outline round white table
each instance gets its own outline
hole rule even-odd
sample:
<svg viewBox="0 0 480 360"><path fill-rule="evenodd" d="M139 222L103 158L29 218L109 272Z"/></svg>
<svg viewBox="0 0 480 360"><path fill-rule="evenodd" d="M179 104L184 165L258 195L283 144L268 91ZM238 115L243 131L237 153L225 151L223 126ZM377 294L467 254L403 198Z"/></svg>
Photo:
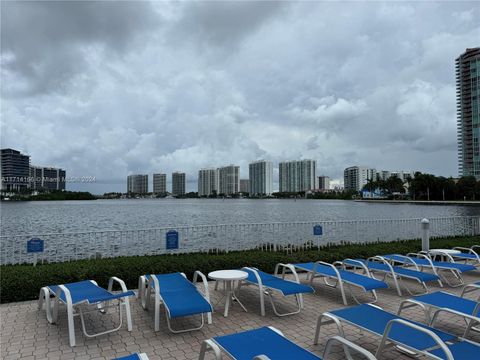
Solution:
<svg viewBox="0 0 480 360"><path fill-rule="evenodd" d="M449 261L449 257L451 260L451 255L461 254L460 253L462 252L458 250L448 249L430 249L429 252L429 254L433 256L433 258L437 257L438 256L443 261Z"/></svg>
<svg viewBox="0 0 480 360"><path fill-rule="evenodd" d="M224 317L227 317L229 309L231 302L233 306L232 300L236 301L246 312L246 309L236 296L234 282L243 280L248 277L248 273L244 271L238 270L219 270L208 273L208 277L214 280L224 282L225 286L225 291L226 301L224 313Z"/></svg>

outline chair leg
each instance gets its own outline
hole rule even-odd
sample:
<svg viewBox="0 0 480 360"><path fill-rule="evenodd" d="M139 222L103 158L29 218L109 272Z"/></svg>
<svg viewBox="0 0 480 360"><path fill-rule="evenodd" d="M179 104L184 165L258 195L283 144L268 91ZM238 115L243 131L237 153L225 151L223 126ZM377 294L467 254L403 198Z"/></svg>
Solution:
<svg viewBox="0 0 480 360"><path fill-rule="evenodd" d="M130 305L128 297L126 297L123 301L123 305L125 308L127 325L127 329L130 333L132 330L132 321ZM120 311L122 311L121 306L119 310Z"/></svg>
<svg viewBox="0 0 480 360"><path fill-rule="evenodd" d="M67 310L68 324L69 336L70 346L73 347L76 345L75 337L74 320L73 311L73 307L71 304L67 304Z"/></svg>

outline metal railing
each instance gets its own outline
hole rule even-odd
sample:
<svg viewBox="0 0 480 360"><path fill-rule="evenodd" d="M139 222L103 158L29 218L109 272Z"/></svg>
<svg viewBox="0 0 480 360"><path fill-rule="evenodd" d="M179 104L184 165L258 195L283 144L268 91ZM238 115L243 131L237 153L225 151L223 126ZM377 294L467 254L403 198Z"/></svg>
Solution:
<svg viewBox="0 0 480 360"><path fill-rule="evenodd" d="M29 234L0 236L0 265L28 263L34 263L34 255L27 252L26 242L32 238L44 239L44 251L38 255L38 261L55 262L62 262L88 258L105 257L154 255L172 253L211 252L225 252L237 250L260 249L266 251L293 251L331 244L352 243L366 243L380 241L394 241L421 238L421 218L399 219L305 222L208 225L158 228L134 230L117 230L67 233ZM470 217L446 217L430 219L430 237L461 236L480 235L480 216ZM178 231L178 249L166 249L166 233L172 230ZM318 225L322 226L322 235L314 235L313 227Z"/></svg>

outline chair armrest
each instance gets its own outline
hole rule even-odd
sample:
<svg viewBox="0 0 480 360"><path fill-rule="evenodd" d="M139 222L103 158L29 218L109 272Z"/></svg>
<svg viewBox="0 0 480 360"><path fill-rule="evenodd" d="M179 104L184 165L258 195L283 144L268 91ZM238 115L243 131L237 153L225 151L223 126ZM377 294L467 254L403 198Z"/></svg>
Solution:
<svg viewBox="0 0 480 360"><path fill-rule="evenodd" d="M128 290L126 286L124 281L117 277L111 277L109 280L108 287L108 291L110 292L112 291L114 282L118 283L120 285L122 292L127 292Z"/></svg>
<svg viewBox="0 0 480 360"><path fill-rule="evenodd" d="M322 265L324 265L330 267L335 272L336 276L339 281L342 281L341 276L337 268L333 265L329 263L321 261L317 261L314 266L313 269L313 274L317 273L316 268L317 264Z"/></svg>
<svg viewBox="0 0 480 360"><path fill-rule="evenodd" d="M370 360L377 360L375 356L371 353L365 349L354 343L342 337L337 335L332 337L327 340L326 346L322 357L324 360L328 360L327 359L331 351L331 348L334 343L339 343L343 346L346 357L350 360L353 359L350 353L349 349L351 349L358 353L362 355L366 358Z"/></svg>
<svg viewBox="0 0 480 360"><path fill-rule="evenodd" d="M348 258L343 261L343 265L347 261L351 264L347 264L355 267L357 267L361 268L365 271L363 272L369 276L367 277L372 277L370 272L366 264L361 261L349 258ZM353 262L353 266L352 264Z"/></svg>
<svg viewBox="0 0 480 360"><path fill-rule="evenodd" d="M244 269L249 271L253 272L254 275L257 280L258 285L261 292L263 289L263 283L259 274L256 268L248 267L243 267L242 270Z"/></svg>
<svg viewBox="0 0 480 360"><path fill-rule="evenodd" d="M210 304L210 300L208 282L206 276L200 271L198 270L194 272L193 281L194 285L197 281L197 277L200 276L201 279L204 286L204 293L205 297Z"/></svg>
<svg viewBox="0 0 480 360"><path fill-rule="evenodd" d="M468 252L474 251L470 248L458 246L455 247L453 247L452 250L464 250Z"/></svg>
<svg viewBox="0 0 480 360"><path fill-rule="evenodd" d="M411 256L412 257L423 258L428 261L430 265L434 271L436 275L438 275L436 272L436 271L431 258L429 255L427 255L420 253L410 253L406 255L408 256L407 257Z"/></svg>
<svg viewBox="0 0 480 360"><path fill-rule="evenodd" d="M293 274L296 283L300 283L299 277L297 271L296 273L295 267L291 264L278 263L275 268L274 276L278 276L278 271L281 266L282 270L282 279L284 279L285 275L285 270L289 269L292 274Z"/></svg>
<svg viewBox="0 0 480 360"><path fill-rule="evenodd" d="M267 356L262 354L263 355L258 355L253 358L252 360L269 360L271 359Z"/></svg>

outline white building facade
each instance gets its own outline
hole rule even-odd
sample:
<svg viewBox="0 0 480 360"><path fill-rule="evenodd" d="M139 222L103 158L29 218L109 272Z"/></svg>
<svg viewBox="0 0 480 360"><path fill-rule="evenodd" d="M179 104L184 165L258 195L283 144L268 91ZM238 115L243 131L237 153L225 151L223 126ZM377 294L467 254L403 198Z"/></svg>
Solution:
<svg viewBox="0 0 480 360"><path fill-rule="evenodd" d="M279 188L280 192L297 192L314 190L316 186L316 161L308 159L307 160L291 161L283 162L279 163Z"/></svg>
<svg viewBox="0 0 480 360"><path fill-rule="evenodd" d="M198 175L198 196L209 196L214 194L218 194L219 184L219 173L217 169L200 169Z"/></svg>
<svg viewBox="0 0 480 360"><path fill-rule="evenodd" d="M249 164L249 196L270 196L273 192L273 163L269 161L261 160Z"/></svg>
<svg viewBox="0 0 480 360"><path fill-rule="evenodd" d="M368 180L374 180L376 175L376 170L365 166L352 166L344 170L344 190L350 190L361 191L363 187L367 184Z"/></svg>
<svg viewBox="0 0 480 360"><path fill-rule="evenodd" d="M179 172L176 172L172 173L172 195L174 196L178 196L185 195L186 191L186 177L185 173Z"/></svg>
<svg viewBox="0 0 480 360"><path fill-rule="evenodd" d="M218 194L227 195L231 195L240 193L240 166L230 165L228 166L222 167L218 169L219 187Z"/></svg>
<svg viewBox="0 0 480 360"><path fill-rule="evenodd" d="M148 175L143 175L140 174L136 175L129 175L127 178L127 192L129 193L140 194L144 194L148 193Z"/></svg>
<svg viewBox="0 0 480 360"><path fill-rule="evenodd" d="M166 178L166 174L160 173L156 173L158 174L153 174L153 193L158 194L166 194L167 192Z"/></svg>

